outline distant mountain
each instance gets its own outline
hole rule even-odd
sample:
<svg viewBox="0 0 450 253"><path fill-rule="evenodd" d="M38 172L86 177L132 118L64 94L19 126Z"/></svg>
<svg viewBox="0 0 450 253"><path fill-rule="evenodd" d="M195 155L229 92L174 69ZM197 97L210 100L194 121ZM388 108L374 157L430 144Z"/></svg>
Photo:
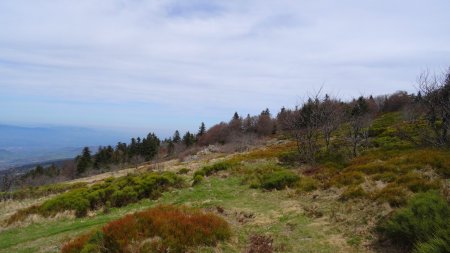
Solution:
<svg viewBox="0 0 450 253"><path fill-rule="evenodd" d="M96 147L103 145L114 145L119 141L128 141L129 137L125 134L112 131L77 127L28 127L5 125L0 125L0 170L22 165L52 160L71 158L80 153L83 146Z"/></svg>

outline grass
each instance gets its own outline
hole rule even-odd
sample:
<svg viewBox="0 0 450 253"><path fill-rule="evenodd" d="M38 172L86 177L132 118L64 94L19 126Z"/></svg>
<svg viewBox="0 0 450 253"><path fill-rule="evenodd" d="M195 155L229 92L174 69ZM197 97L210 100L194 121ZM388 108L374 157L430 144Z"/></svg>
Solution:
<svg viewBox="0 0 450 253"><path fill-rule="evenodd" d="M284 252L335 252L335 246L328 241L328 235L321 232L328 229L318 229L310 224L314 221L302 213L296 202L291 199L285 191L263 192L241 184L242 179L238 177L231 177L224 179L212 177L192 188L180 189L169 192L163 193L160 199L156 201L146 200L120 208L112 208L109 214L99 214L93 217L70 220L62 220L30 225L23 228L12 228L2 232L0 236L0 252L58 252L59 248L67 239L101 226L128 213L144 209L159 204L182 204L208 210L215 210L218 205L224 209L223 217L232 225L233 238L230 242L219 244L219 248L224 252L240 252L245 249L249 237L253 234L270 234L274 239L274 247ZM210 252L206 248L198 251Z"/></svg>

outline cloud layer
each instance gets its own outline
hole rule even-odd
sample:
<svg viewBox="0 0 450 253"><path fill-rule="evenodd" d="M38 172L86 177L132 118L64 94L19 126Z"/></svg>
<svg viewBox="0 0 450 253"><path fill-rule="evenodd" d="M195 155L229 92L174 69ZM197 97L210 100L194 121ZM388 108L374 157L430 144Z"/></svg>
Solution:
<svg viewBox="0 0 450 253"><path fill-rule="evenodd" d="M266 1L160 0L152 1L130 0L45 0L39 1L5 0L0 3L0 121L22 123L42 123L110 126L114 128L132 127L163 132L176 128L187 129L195 127L203 120L210 123L227 118L235 111L243 113L256 113L267 107L275 110L283 106L293 106L305 93L314 91L323 85L325 90L337 95L348 97L364 94L382 94L401 89L412 90L415 78L422 69L444 70L450 63L450 33L446 32L450 24L450 2L446 0L414 1Z"/></svg>

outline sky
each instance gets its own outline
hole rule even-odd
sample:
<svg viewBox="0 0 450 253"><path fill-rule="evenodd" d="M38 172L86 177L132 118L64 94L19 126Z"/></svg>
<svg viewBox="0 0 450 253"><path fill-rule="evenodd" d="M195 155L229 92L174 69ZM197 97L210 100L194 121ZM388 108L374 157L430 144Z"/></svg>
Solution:
<svg viewBox="0 0 450 253"><path fill-rule="evenodd" d="M170 135L175 129L195 131L203 120L207 126L230 119L235 111L242 115L259 113L267 107L275 114L282 106L293 107L307 95L321 90L345 99L362 95L379 95L401 90L413 91L417 76L426 69L439 72L445 71L450 65L450 1L446 0L343 0L337 1L269 0L151 0L1 0L0 5L0 123L20 125L50 125L79 126L119 130L132 134L143 134L151 131L163 136Z"/></svg>

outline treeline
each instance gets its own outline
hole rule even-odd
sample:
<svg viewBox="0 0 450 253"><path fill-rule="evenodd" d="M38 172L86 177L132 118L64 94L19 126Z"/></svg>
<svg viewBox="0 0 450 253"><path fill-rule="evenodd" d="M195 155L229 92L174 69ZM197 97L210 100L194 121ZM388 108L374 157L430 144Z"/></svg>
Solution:
<svg viewBox="0 0 450 253"><path fill-rule="evenodd" d="M181 135L177 129L171 138L161 140L153 133L148 134L146 138L132 138L128 144L120 142L115 146L100 147L94 154L87 146L72 162L67 162L60 167L52 166L45 168L39 166L21 177L22 184L36 185L84 175L131 165L136 166L141 163L155 159L171 159L187 152L195 153L202 147L215 144L229 146L228 152L244 151L256 141L267 136L282 134L296 139L298 150L293 159L313 164L324 155L345 155L355 157L366 148L376 144L370 142L370 138L377 130L372 125L377 115L392 112L402 112L405 124L399 126L395 134L401 139L418 146L450 147L450 71L442 75L422 74L419 78L418 92L414 95L401 90L391 95L359 97L347 102L320 93L306 99L304 103L292 109L283 107L274 118L268 108L258 115L252 116L248 114L244 117L235 112L229 121L219 123L207 129L204 123L201 124L196 134L188 131ZM11 188L12 182L18 177L5 177L2 181L3 190Z"/></svg>

